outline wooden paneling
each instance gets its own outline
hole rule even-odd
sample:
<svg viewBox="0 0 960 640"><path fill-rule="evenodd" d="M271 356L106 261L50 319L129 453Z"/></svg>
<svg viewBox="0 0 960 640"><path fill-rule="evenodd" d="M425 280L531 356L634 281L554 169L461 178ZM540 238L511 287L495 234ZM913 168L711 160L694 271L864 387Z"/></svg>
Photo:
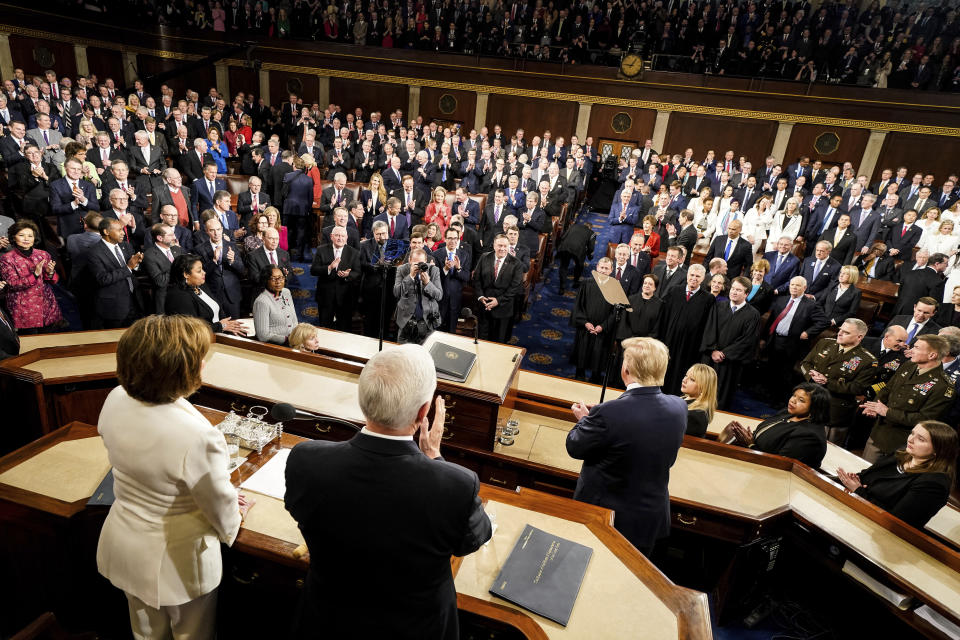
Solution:
<svg viewBox="0 0 960 640"><path fill-rule="evenodd" d="M229 71L230 94L228 104L232 102L232 98L239 92L252 93L259 98L259 77L257 72L252 69L230 66Z"/></svg>
<svg viewBox="0 0 960 640"><path fill-rule="evenodd" d="M270 103L279 106L288 101L290 92L296 93L307 105L317 101L319 94L319 82L316 75L305 73L294 73L279 71L270 71Z"/></svg>
<svg viewBox="0 0 960 640"><path fill-rule="evenodd" d="M476 106L476 93L471 91L464 91L441 89L429 87L421 87L419 115L423 116L426 122L433 118L462 123L464 129L467 133L474 125ZM450 113L444 113L440 107L440 99L447 95L452 96L456 101L456 108ZM414 116L419 114L406 114L408 116Z"/></svg>
<svg viewBox="0 0 960 640"><path fill-rule="evenodd" d="M917 172L932 173L935 177L935 185L939 185L951 174L957 172L957 159L960 155L960 138L941 136L930 136L893 132L889 132L885 138L872 180L877 179L883 168L896 168L900 166L908 166L910 176ZM939 186L934 191L939 193Z"/></svg>
<svg viewBox="0 0 960 640"><path fill-rule="evenodd" d="M408 87L404 85L353 80L341 78L330 78L330 101L340 106L343 113L352 113L356 107L362 107L364 115L364 120L368 120L371 111L380 111L382 115L381 121L389 121L389 113L399 108L409 117L407 113L409 98Z"/></svg>
<svg viewBox="0 0 960 640"><path fill-rule="evenodd" d="M744 156L753 163L754 167L760 166L773 147L777 126L776 122L673 112L671 113L663 151L682 154L686 148L693 148L696 158L701 159L707 150L712 149L716 152L716 157L721 158L727 150L735 150L736 157Z"/></svg>
<svg viewBox="0 0 960 640"><path fill-rule="evenodd" d="M181 61L161 58L143 54L137 54L138 77L145 80L147 90L154 95L158 94L160 84L164 83L171 87L177 97L182 96L187 89L194 90L202 96L206 95L210 87L216 86L215 67L210 65L195 69L185 74L176 74L159 82L153 81L151 76L174 70L183 65ZM119 81L118 86L123 85Z"/></svg>
<svg viewBox="0 0 960 640"><path fill-rule="evenodd" d="M88 64L89 72L97 76L98 82L102 83L108 77L113 79L117 87L124 85L123 61L121 52L118 50L107 49L96 47L87 47L86 51Z"/></svg>
<svg viewBox="0 0 960 640"><path fill-rule="evenodd" d="M570 135L575 133L578 104L574 102L564 102L491 94L489 98L486 123L489 128L499 123L508 139L519 128L525 129L525 139L529 141L535 136L541 136L545 130L550 130L554 139L559 135L569 140Z"/></svg>
<svg viewBox="0 0 960 640"><path fill-rule="evenodd" d="M596 104L592 107L588 130L588 135L593 137L595 142L601 138L640 141L644 140L652 135L656 117L656 111L651 109L625 108L612 105L604 105ZM612 125L614 118L621 113L625 113L631 120L631 128L621 132L615 131Z"/></svg>
<svg viewBox="0 0 960 640"><path fill-rule="evenodd" d="M65 76L75 76L77 72L74 48L71 43L15 35L11 35L9 39L14 68L22 68L27 75L42 75L46 69L54 69L57 73L59 79ZM52 54L52 59L46 58L46 54Z"/></svg>
<svg viewBox="0 0 960 640"><path fill-rule="evenodd" d="M805 124L796 124L793 128L786 152L781 160L785 166L794 163L802 155L809 155L812 161L819 159L823 161L824 166L840 165L849 160L856 168L860 163L870 134L869 130L844 127L835 127ZM839 139L839 145L835 152L825 155L818 153L815 147L815 141L820 135L831 132L836 134Z"/></svg>

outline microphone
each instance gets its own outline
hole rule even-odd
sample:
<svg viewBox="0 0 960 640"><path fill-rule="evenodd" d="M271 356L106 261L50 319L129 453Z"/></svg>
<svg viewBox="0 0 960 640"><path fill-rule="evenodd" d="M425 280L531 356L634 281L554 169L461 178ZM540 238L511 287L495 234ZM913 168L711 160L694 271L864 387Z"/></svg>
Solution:
<svg viewBox="0 0 960 640"><path fill-rule="evenodd" d="M459 317L465 320L473 319L474 341L475 344L478 344L478 320L469 307L464 307L460 312Z"/></svg>
<svg viewBox="0 0 960 640"><path fill-rule="evenodd" d="M284 422L296 419L317 420L347 427L354 431L359 431L360 427L350 422L330 416L323 416L300 410L288 403L276 403L271 409L270 416L279 422Z"/></svg>

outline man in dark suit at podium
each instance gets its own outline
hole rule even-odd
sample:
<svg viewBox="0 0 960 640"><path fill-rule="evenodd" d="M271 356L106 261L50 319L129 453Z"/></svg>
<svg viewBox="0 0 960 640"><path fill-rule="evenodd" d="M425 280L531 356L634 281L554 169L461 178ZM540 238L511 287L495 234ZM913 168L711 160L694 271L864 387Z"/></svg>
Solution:
<svg viewBox="0 0 960 640"><path fill-rule="evenodd" d="M292 449L286 465L285 507L297 521L312 559L294 623L294 638L332 637L453 640L459 637L455 587L449 557L471 554L491 537L492 527L478 496L479 482L476 473L441 459L439 449L445 416L444 401L438 396L432 427L427 418L437 383L433 360L422 346L407 344L377 353L367 362L358 380L358 398L366 426L347 442L307 441ZM419 449L412 436L420 428ZM341 487L334 491L323 490L335 484ZM342 483L348 477L363 481Z"/></svg>
<svg viewBox="0 0 960 640"><path fill-rule="evenodd" d="M615 510L617 515L614 525L641 553L649 555L658 539L667 535L670 529L669 470L675 461L686 430L687 412L683 399L661 393L669 356L665 344L651 338L641 337L623 340L623 363L620 374L626 390L619 398L597 405L573 404L571 408L578 422L567 436L566 449L571 457L585 461L577 483L574 499Z"/></svg>

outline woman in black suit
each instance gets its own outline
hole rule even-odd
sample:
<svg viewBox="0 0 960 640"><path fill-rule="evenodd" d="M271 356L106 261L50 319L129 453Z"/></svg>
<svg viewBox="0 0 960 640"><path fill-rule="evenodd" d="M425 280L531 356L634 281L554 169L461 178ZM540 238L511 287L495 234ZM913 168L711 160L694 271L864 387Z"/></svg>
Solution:
<svg viewBox="0 0 960 640"><path fill-rule="evenodd" d="M708 365L698 363L690 367L681 382L681 392L688 406L686 435L705 437L708 425L712 420L717 407L717 389L718 385L716 371Z"/></svg>
<svg viewBox="0 0 960 640"><path fill-rule="evenodd" d="M919 529L923 527L947 502L955 477L958 452L958 440L956 431L947 424L937 421L922 421L915 426L908 437L905 449L886 456L858 474L837 469L838 478L846 489L884 509L894 516Z"/></svg>
<svg viewBox="0 0 960 640"><path fill-rule="evenodd" d="M726 426L718 438L720 442L736 444L768 453L793 458L815 469L819 467L827 450L826 425L829 421L830 393L823 387L817 384L806 382L796 386L788 402L786 411L764 421L753 430L733 420Z"/></svg>
<svg viewBox="0 0 960 640"><path fill-rule="evenodd" d="M838 275L838 283L832 287L821 291L817 296L817 301L830 321L830 327L839 327L843 322L857 313L861 299L861 291L855 286L859 278L859 271L853 265L847 265L842 267Z"/></svg>
<svg viewBox="0 0 960 640"><path fill-rule="evenodd" d="M858 250L855 232L850 228L851 220L850 216L844 212L837 219L837 227L826 230L819 238L818 241L829 241L833 247L829 256L843 265L850 264L854 256L855 251Z"/></svg>
<svg viewBox="0 0 960 640"><path fill-rule="evenodd" d="M747 302L757 310L762 315L768 310L774 298L772 286L763 279L770 270L770 265L767 260L762 258L754 263L751 267L751 288L748 292L747 298Z"/></svg>
<svg viewBox="0 0 960 640"><path fill-rule="evenodd" d="M181 315L199 318L208 322L215 333L223 332L246 335L245 326L239 321L220 317L220 306L216 301L205 283L205 273L200 256L193 254L180 254L172 264L164 308L166 315Z"/></svg>

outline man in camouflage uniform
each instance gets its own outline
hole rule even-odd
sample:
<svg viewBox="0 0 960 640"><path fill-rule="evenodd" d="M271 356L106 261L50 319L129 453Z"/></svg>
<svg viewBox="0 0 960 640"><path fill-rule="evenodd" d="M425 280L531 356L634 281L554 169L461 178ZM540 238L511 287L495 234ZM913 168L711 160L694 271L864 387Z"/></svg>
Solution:
<svg viewBox="0 0 960 640"><path fill-rule="evenodd" d="M910 361L901 365L885 387L879 391L876 400L863 403L861 407L865 415L879 417L864 448L863 457L871 463L875 462L883 455L889 454L905 446L908 434L917 423L926 420L940 420L953 403L954 386L945 374L941 364L941 354L947 353L947 344L942 337L935 335L919 335L908 353Z"/></svg>
<svg viewBox="0 0 960 640"><path fill-rule="evenodd" d="M839 327L836 339L825 338L819 341L801 363L801 370L806 380L822 385L831 393L830 420L826 435L831 442L844 445L849 427L856 416L857 396L863 396L875 380L878 368L876 357L860 345L867 331L866 323L856 318L849 318Z"/></svg>

